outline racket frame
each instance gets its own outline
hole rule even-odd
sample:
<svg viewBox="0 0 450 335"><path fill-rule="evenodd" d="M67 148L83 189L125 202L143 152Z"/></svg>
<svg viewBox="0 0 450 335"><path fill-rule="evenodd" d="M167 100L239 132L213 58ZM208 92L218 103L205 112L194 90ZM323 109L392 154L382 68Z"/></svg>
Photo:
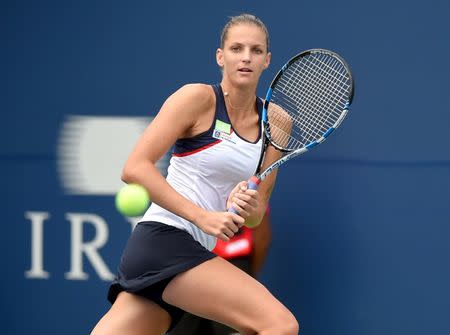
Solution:
<svg viewBox="0 0 450 335"><path fill-rule="evenodd" d="M287 161L308 151L312 148L323 142L335 129L339 127L342 122L347 115L350 106L353 100L354 92L354 80L350 68L346 62L341 56L334 52L326 49L315 48L304 51L291 58L278 72L272 81L268 89L264 102L262 114L262 119L265 139L263 144L261 157L258 165L259 169L263 161L264 155L268 142L276 149L286 154L268 167L261 173L257 173L254 177L250 178L249 183L256 184L250 188L256 189L259 183L265 179L274 169L276 169ZM274 142L270 134L267 112L273 90L282 75L290 65L298 60L298 59L313 53L329 54L339 61L346 70L349 76L350 84L350 91L348 100L338 120L318 139L313 141L298 149L288 149L280 146Z"/></svg>

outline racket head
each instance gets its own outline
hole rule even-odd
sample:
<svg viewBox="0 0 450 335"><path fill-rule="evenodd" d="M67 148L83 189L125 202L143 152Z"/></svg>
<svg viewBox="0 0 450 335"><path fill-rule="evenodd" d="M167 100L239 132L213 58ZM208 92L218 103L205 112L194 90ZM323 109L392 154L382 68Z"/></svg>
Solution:
<svg viewBox="0 0 450 335"><path fill-rule="evenodd" d="M350 68L344 59L335 52L324 49L311 49L302 52L290 59L275 76L266 95L262 114L263 118L265 136L275 148L283 152L291 152L297 150L306 150L321 142L339 126L347 114L349 106L352 102L354 93L354 81Z"/></svg>

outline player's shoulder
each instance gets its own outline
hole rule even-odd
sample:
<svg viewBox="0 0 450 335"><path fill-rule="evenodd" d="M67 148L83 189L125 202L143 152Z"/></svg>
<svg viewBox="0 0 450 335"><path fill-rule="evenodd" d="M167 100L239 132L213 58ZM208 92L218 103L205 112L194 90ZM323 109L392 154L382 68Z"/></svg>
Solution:
<svg viewBox="0 0 450 335"><path fill-rule="evenodd" d="M211 104L214 100L214 93L211 85L200 83L189 83L191 84L186 84L179 88L175 93L178 97L188 102L195 102L199 106Z"/></svg>
<svg viewBox="0 0 450 335"><path fill-rule="evenodd" d="M186 84L177 90L168 98L164 104L164 110L168 110L172 113L177 113L179 118L182 119L198 120L198 118L206 113L209 113L215 107L215 95L212 86L204 84Z"/></svg>

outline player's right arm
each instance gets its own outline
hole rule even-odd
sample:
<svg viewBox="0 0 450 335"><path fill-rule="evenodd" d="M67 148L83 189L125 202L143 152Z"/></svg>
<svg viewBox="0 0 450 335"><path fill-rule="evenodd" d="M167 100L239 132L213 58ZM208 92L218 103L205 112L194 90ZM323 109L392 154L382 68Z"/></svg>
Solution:
<svg viewBox="0 0 450 335"><path fill-rule="evenodd" d="M152 201L171 212L195 224L205 232L227 241L237 230L236 224L242 224L243 220L240 216L206 211L185 198L169 185L156 167L156 163L173 145L177 139L191 137L209 128L214 114L215 106L215 99L211 87L203 84L191 84L182 87L167 99L154 119L141 136L128 158L122 172L122 180L127 183L136 183L145 187L149 194Z"/></svg>

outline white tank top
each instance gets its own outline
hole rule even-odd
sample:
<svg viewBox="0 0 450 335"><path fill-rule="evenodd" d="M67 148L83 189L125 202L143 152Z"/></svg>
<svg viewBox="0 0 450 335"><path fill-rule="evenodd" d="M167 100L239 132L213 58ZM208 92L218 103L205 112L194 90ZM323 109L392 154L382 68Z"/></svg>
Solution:
<svg viewBox="0 0 450 335"><path fill-rule="evenodd" d="M228 196L237 183L246 180L255 173L261 151L262 142L261 137L261 118L262 102L258 97L256 100L260 117L260 129L257 141L250 142L242 138L234 131L226 110L223 93L220 85L213 85L216 98L216 106L215 117L210 129L192 138L179 139L175 144L166 180L175 190L200 207L212 211L226 211L226 203ZM214 249L216 242L216 238L203 232L194 224L170 212L153 202L140 221L157 221L187 231L196 240L209 250Z"/></svg>

